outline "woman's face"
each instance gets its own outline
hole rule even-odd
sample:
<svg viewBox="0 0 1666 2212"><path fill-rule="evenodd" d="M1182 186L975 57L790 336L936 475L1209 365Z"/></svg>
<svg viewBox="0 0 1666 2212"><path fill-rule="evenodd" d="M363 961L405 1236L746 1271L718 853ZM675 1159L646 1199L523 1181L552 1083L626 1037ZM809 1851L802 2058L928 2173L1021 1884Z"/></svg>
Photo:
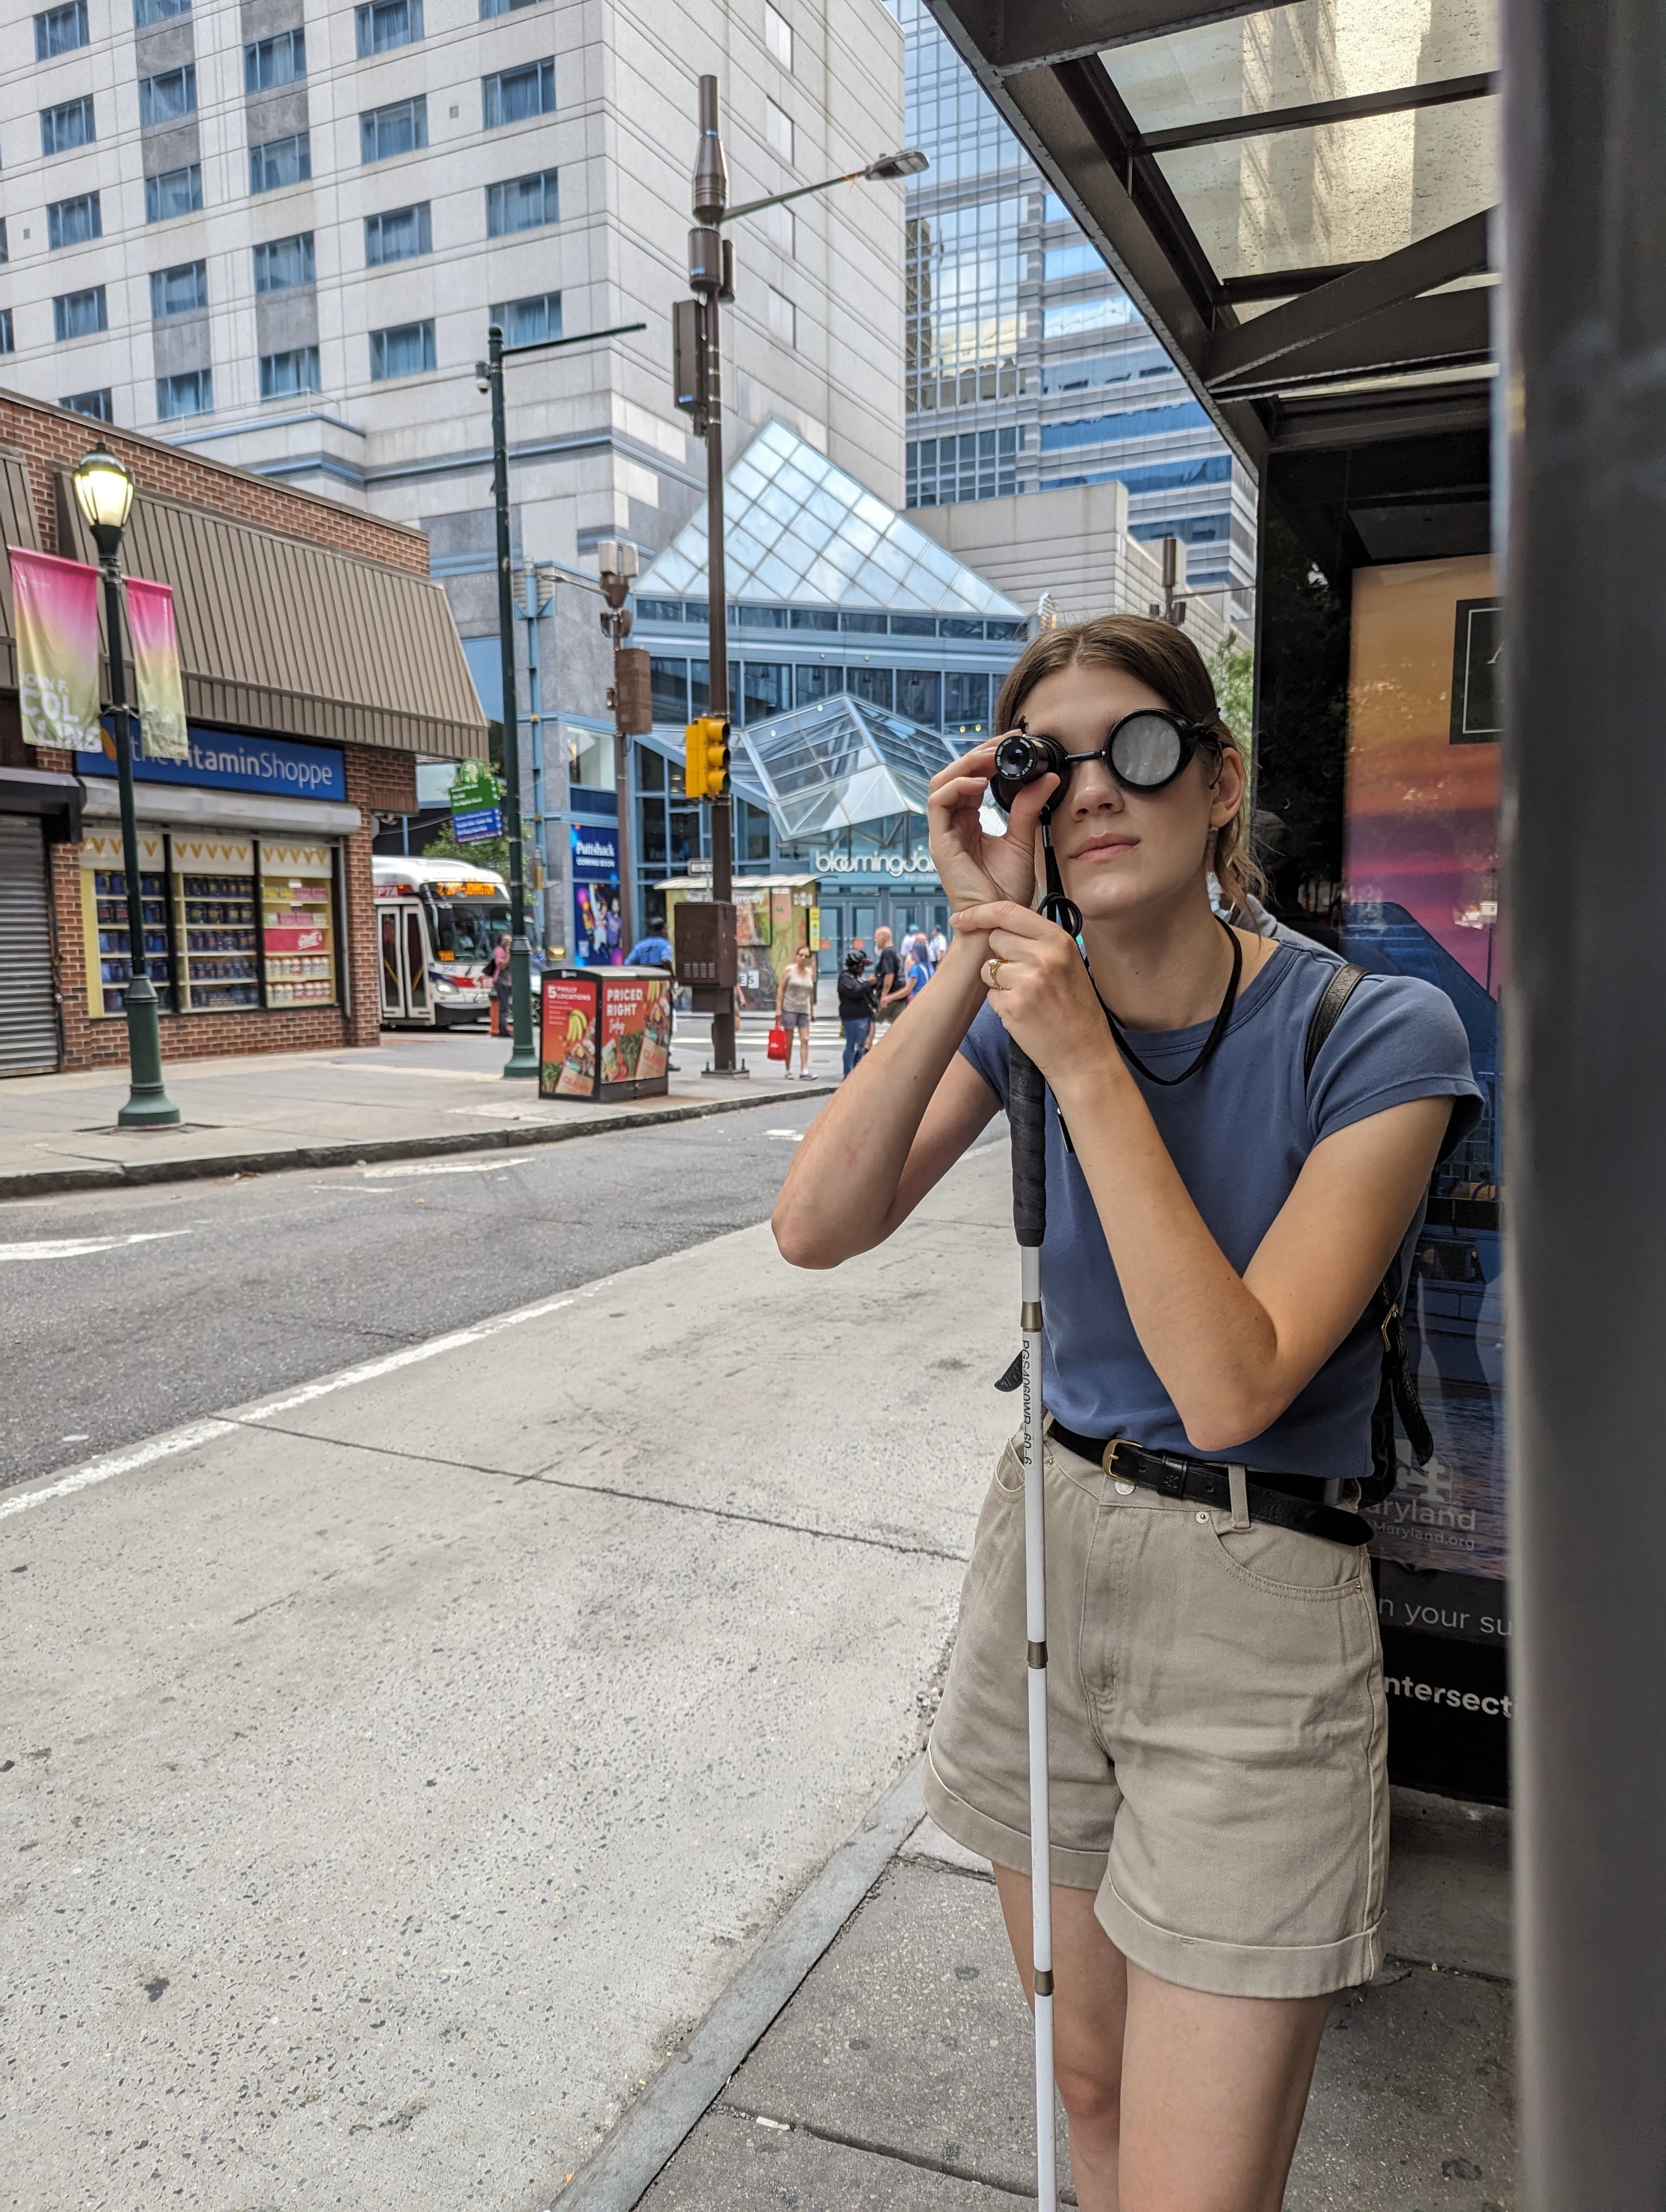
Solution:
<svg viewBox="0 0 1666 2212"><path fill-rule="evenodd" d="M1080 763L1072 770L1065 796L1054 808L1050 828L1066 890L1087 921L1118 917L1176 896L1204 872L1210 831L1234 817L1243 796L1243 768L1234 750L1221 756L1201 745L1179 775L1158 792L1145 793L1126 790L1101 761ZM1053 736L1073 755L1099 750L1118 720L1141 708L1170 708L1170 702L1138 679L1117 669L1073 665L1037 683L1023 701L1022 714L1030 734Z"/></svg>

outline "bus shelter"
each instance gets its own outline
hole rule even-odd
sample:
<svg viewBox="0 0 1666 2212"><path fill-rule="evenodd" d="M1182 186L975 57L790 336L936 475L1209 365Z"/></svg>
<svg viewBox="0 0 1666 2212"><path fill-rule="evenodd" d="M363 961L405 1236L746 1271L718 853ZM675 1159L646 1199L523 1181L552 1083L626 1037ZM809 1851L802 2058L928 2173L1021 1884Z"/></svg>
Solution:
<svg viewBox="0 0 1666 2212"><path fill-rule="evenodd" d="M1463 1018L1489 1111L1437 1188L1410 1293L1414 1339L1437 1459L1396 1492L1377 1540L1395 1772L1404 1780L1518 1804L1527 2201L1536 2207L1654 2203L1666 2186L1666 2118L1657 2093L1666 2044L1666 1925L1649 1911L1666 1762L1648 1698L1666 1639L1654 1570L1666 1540L1655 1462L1666 1172L1653 1124L1662 1059L1653 816L1666 550L1666 290L1656 216L1666 163L1666 17L1631 0L927 0L933 15L1170 352L1257 490L1256 820L1280 915L1369 968L1415 971L1448 989Z"/></svg>

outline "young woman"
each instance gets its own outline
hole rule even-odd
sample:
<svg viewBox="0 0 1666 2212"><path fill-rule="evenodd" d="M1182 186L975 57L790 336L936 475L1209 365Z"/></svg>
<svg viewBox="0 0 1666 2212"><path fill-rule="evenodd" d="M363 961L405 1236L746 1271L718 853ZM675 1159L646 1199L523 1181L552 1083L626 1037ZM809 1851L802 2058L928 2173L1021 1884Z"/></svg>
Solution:
<svg viewBox="0 0 1666 2212"><path fill-rule="evenodd" d="M790 1056L793 1031L797 1031L800 1047L801 1079L810 1080L810 1030L812 1024L817 978L813 953L807 944L800 944L796 949L791 966L783 974L777 991L776 1023L788 1030L787 1048ZM790 1059L782 1073L791 1075Z"/></svg>
<svg viewBox="0 0 1666 2212"><path fill-rule="evenodd" d="M1383 1347L1365 1309L1419 1212L1432 1167L1479 1111L1461 1023L1444 994L1406 977L1371 976L1350 997L1304 1084L1304 1038L1336 960L1316 946L1226 927L1211 907L1210 872L1230 899L1246 896L1245 769L1195 648L1166 624L1119 616L1045 634L1023 653L1002 690L996 727L1055 738L1067 766L1018 791L1003 837L982 828L995 739L936 776L928 799L933 859L955 908L952 940L933 980L857 1068L800 1146L774 1217L780 1249L795 1264L830 1267L888 1237L1005 1103L1009 1037L1037 1062L1049 1091L1044 1283L1056 2064L1082 2212L1277 2212L1332 1992L1370 1978L1380 1959L1387 1835L1384 1702L1377 1624L1353 1485L1368 1474ZM1009 1445L983 1502L943 1705L928 1747L926 1802L941 1826L992 1863L1019 1972L1028 1981L1030 1920L1021 1468ZM1066 891L1083 915L1081 946L1034 910L1044 810Z"/></svg>

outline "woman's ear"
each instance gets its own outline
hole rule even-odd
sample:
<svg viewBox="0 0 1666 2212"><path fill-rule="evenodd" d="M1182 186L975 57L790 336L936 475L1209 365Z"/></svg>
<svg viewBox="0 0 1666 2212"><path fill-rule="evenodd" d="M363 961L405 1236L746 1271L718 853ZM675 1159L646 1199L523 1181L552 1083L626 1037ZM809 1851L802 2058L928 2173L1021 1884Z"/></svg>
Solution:
<svg viewBox="0 0 1666 2212"><path fill-rule="evenodd" d="M1236 745L1223 747L1213 783L1209 819L1211 828L1219 829L1238 815L1247 784L1243 760Z"/></svg>

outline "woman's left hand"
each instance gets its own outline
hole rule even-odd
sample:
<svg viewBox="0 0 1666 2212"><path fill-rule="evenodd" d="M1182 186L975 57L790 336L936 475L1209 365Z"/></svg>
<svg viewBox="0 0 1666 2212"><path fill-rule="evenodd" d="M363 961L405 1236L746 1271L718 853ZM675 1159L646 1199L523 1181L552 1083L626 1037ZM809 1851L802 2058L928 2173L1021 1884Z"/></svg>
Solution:
<svg viewBox="0 0 1666 2212"><path fill-rule="evenodd" d="M988 949L982 971L989 1002L1008 1033L1042 1072L1055 1092L1076 1073L1100 1069L1107 1060L1118 1060L1103 1010L1077 945L1063 929L1029 908L1008 901L975 906L951 917L957 933L983 937Z"/></svg>

